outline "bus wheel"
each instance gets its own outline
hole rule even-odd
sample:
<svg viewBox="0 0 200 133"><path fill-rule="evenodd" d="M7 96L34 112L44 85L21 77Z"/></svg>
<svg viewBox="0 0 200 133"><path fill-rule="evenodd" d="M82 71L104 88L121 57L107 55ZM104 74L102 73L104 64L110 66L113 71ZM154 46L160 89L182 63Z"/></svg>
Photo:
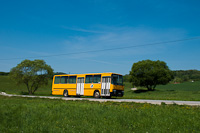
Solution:
<svg viewBox="0 0 200 133"><path fill-rule="evenodd" d="M93 97L96 98L100 98L100 94L99 91L94 91L94 93Z"/></svg>
<svg viewBox="0 0 200 133"><path fill-rule="evenodd" d="M68 97L68 91L66 90L64 90L63 95L64 97Z"/></svg>

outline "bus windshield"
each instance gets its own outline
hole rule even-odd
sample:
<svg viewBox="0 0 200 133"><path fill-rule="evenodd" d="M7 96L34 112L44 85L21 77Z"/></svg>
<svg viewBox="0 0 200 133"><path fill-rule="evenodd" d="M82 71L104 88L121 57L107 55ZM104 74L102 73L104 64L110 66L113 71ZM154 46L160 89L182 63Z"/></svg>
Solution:
<svg viewBox="0 0 200 133"><path fill-rule="evenodd" d="M112 82L110 82L114 85L123 85L123 79L122 75L112 74Z"/></svg>

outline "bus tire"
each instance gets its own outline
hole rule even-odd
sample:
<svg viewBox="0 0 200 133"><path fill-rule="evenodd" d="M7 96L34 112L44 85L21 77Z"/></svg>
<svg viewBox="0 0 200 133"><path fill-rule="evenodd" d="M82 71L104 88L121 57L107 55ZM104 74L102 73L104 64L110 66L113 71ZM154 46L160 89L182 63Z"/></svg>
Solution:
<svg viewBox="0 0 200 133"><path fill-rule="evenodd" d="M63 96L66 97L68 97L68 90L64 90L63 92Z"/></svg>
<svg viewBox="0 0 200 133"><path fill-rule="evenodd" d="M95 90L94 93L93 97L96 98L100 98L100 94L98 90Z"/></svg>

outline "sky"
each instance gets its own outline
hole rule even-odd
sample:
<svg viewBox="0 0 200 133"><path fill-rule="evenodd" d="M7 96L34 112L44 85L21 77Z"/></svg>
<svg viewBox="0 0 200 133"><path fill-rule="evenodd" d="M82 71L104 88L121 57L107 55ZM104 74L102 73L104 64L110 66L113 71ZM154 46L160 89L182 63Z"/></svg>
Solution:
<svg viewBox="0 0 200 133"><path fill-rule="evenodd" d="M200 63L199 59L200 55L200 1L198 0L75 0L71 1L67 0L36 0L32 1L26 0L0 0L0 71L7 72L25 59L33 60L36 59L42 59L55 70L53 72L76 73L86 73L113 72L123 74L128 74L133 64L139 61L148 59L153 60L160 60L166 62L168 66L171 70L184 70L195 69L200 70ZM175 42L171 43L161 43L164 42L188 39L188 38L198 37L195 39ZM157 45L150 45L157 43Z"/></svg>

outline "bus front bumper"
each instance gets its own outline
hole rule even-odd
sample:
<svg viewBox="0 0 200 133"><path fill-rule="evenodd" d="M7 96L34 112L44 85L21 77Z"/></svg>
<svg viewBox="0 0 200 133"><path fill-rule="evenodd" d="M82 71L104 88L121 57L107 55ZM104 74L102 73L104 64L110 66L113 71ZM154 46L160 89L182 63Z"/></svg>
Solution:
<svg viewBox="0 0 200 133"><path fill-rule="evenodd" d="M120 90L114 90L113 88L113 92L110 93L111 96L117 96L122 97L124 95L124 91Z"/></svg>

